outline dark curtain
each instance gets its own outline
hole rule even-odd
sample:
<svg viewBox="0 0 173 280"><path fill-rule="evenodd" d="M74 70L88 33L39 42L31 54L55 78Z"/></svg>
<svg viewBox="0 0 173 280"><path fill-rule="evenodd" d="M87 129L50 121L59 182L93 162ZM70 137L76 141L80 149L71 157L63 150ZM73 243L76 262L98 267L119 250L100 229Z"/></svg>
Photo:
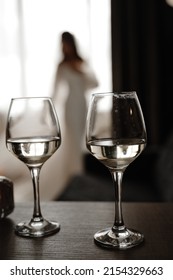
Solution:
<svg viewBox="0 0 173 280"><path fill-rule="evenodd" d="M122 90L133 90L137 91L143 111L147 128L148 138L148 144L157 145L163 144L173 130L173 108L172 104L173 92L173 8L167 5L165 0L111 0L112 47L112 60L113 82L113 90L117 91Z"/></svg>

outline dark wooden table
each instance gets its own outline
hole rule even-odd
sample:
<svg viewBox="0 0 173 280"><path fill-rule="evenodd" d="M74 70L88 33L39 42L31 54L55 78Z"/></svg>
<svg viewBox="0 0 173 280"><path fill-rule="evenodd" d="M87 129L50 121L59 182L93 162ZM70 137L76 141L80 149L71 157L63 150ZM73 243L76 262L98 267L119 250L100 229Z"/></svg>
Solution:
<svg viewBox="0 0 173 280"><path fill-rule="evenodd" d="M154 260L165 259L173 259L173 203L123 203L123 211L125 224L129 227L140 230L145 236L145 242L138 246L124 251L105 249L99 247L94 243L93 238L94 233L101 229L112 225L114 218L114 203L110 202L45 202L41 204L43 217L59 221L61 225L61 230L57 233L47 237L34 239L21 237L17 236L14 232L14 225L21 221L31 219L33 206L32 203L17 204L13 213L7 218L0 221L0 260L7 260L35 259L44 260L78 260L97 260L101 259L110 260L116 259L120 260L149 259Z"/></svg>

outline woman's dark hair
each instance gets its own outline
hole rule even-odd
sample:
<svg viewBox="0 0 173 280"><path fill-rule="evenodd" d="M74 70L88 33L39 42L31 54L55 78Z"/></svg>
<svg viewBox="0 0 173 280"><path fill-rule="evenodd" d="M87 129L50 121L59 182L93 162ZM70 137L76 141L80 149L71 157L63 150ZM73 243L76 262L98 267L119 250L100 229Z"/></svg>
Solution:
<svg viewBox="0 0 173 280"><path fill-rule="evenodd" d="M62 35L62 43L64 42L68 44L71 48L73 53L72 54L73 58L78 59L82 61L83 61L82 57L79 55L76 44L75 37L69 32L63 32ZM64 61L66 61L70 59L68 56L65 56L64 59Z"/></svg>

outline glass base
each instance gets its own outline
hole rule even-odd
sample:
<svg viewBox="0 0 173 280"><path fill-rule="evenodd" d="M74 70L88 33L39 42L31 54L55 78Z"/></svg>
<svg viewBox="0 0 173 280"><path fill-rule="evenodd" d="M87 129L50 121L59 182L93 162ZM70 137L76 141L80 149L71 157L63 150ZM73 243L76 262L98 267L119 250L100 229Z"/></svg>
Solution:
<svg viewBox="0 0 173 280"><path fill-rule="evenodd" d="M97 245L108 248L113 249L127 249L135 246L139 244L144 240L144 236L143 234L132 229L128 229L124 227L121 229L115 229L114 227L112 228L108 228L97 232L94 236L94 240Z"/></svg>
<svg viewBox="0 0 173 280"><path fill-rule="evenodd" d="M30 222L22 222L15 226L15 233L21 236L26 237L41 237L50 235L55 233L59 231L60 229L60 224L56 222L50 221L43 219L39 221L36 221L32 219Z"/></svg>

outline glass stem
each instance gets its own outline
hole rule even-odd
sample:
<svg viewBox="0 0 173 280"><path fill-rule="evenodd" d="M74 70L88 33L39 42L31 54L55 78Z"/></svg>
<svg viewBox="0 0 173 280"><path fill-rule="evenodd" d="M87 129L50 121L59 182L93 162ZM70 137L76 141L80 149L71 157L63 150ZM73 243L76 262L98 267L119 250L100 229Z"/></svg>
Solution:
<svg viewBox="0 0 173 280"><path fill-rule="evenodd" d="M125 227L123 219L122 210L122 185L123 171L117 171L111 170L111 172L113 179L115 190L115 219L114 224L112 229L116 231L119 230L123 230Z"/></svg>
<svg viewBox="0 0 173 280"><path fill-rule="evenodd" d="M43 220L43 218L41 212L40 203L39 186L39 181L40 167L33 167L31 168L30 169L31 175L33 183L33 187L34 201L33 219L35 222Z"/></svg>

